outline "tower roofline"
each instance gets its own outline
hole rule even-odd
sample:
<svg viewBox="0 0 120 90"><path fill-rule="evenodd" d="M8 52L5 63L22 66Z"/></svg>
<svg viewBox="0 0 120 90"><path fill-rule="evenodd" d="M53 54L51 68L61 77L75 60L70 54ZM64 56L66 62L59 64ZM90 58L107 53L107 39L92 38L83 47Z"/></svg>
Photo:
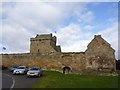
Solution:
<svg viewBox="0 0 120 90"><path fill-rule="evenodd" d="M48 34L40 34L42 35L37 34L36 37L37 38L49 38L47 37L51 38L52 37L52 33Z"/></svg>

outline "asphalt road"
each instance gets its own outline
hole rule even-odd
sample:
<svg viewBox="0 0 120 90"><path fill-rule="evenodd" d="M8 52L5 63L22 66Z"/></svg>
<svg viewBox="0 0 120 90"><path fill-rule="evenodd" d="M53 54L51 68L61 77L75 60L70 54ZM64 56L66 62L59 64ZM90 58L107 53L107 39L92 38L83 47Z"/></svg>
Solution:
<svg viewBox="0 0 120 90"><path fill-rule="evenodd" d="M13 80L11 76L10 78L10 76L6 74L2 74L2 88L11 88L13 83Z"/></svg>
<svg viewBox="0 0 120 90"><path fill-rule="evenodd" d="M2 89L2 73L0 69L0 90Z"/></svg>
<svg viewBox="0 0 120 90"><path fill-rule="evenodd" d="M43 77L33 78L29 78L25 75L14 75L8 70L3 70L2 73L2 87L5 88L31 88L36 82L37 84L37 81L41 78Z"/></svg>

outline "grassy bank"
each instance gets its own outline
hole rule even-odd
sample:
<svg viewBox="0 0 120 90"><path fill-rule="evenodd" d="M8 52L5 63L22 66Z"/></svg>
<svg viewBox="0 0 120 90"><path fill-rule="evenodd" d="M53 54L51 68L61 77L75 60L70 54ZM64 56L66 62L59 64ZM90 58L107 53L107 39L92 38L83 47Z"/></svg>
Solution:
<svg viewBox="0 0 120 90"><path fill-rule="evenodd" d="M117 88L118 86L118 77L114 76L84 76L71 74L67 74L65 75L61 73L53 71L43 71L44 75L42 78L41 76L39 80L34 86L34 88Z"/></svg>

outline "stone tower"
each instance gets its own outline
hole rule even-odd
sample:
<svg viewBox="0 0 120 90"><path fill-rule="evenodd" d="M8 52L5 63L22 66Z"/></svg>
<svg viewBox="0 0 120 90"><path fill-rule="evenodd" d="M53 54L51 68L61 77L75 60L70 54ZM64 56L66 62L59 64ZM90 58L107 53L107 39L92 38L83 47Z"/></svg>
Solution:
<svg viewBox="0 0 120 90"><path fill-rule="evenodd" d="M52 53L61 52L61 50L60 46L56 46L56 36L52 36L52 34L45 34L39 35L37 34L35 38L31 38L30 41L30 53L35 53L44 54L48 54Z"/></svg>

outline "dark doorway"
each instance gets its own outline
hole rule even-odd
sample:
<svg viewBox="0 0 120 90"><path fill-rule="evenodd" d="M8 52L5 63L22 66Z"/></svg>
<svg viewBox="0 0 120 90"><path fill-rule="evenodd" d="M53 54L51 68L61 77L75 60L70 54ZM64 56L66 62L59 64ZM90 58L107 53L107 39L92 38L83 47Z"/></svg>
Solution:
<svg viewBox="0 0 120 90"><path fill-rule="evenodd" d="M71 68L67 66L66 66L64 67L63 68L63 74L68 73L70 72Z"/></svg>

